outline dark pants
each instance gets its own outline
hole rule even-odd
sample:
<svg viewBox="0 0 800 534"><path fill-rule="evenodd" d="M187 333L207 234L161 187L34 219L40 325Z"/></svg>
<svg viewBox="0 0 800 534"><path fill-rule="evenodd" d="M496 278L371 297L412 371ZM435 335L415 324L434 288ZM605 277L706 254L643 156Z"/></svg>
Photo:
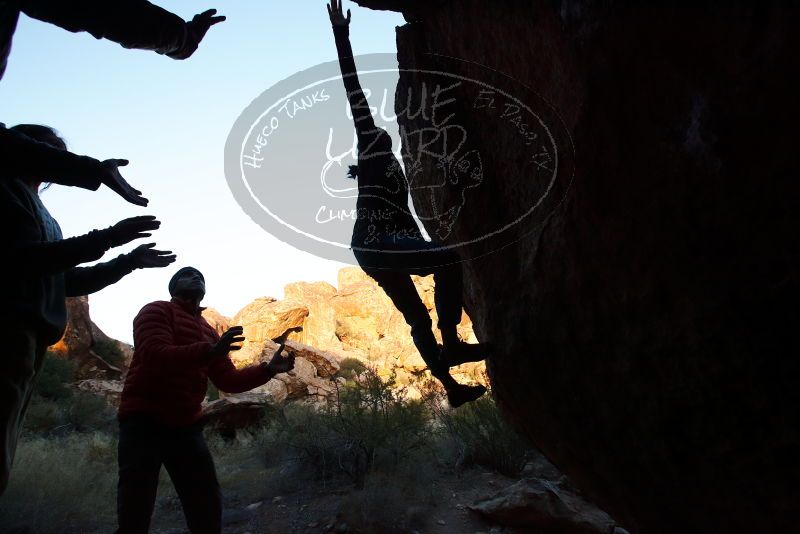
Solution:
<svg viewBox="0 0 800 534"><path fill-rule="evenodd" d="M41 340L33 329L11 324L6 326L3 337L3 352L0 358L0 496L5 490L8 483L18 440L24 418L33 390L36 376L39 372L44 361L48 343Z"/></svg>
<svg viewBox="0 0 800 534"><path fill-rule="evenodd" d="M160 425L143 416L134 416L120 422L119 451L119 476L117 504L120 534L144 534L148 531L156 497L160 468L164 465L180 499L189 530L193 534L220 533L222 508L220 488L217 480L213 461L202 434L202 426L198 424L187 427L171 427Z"/></svg>
<svg viewBox="0 0 800 534"><path fill-rule="evenodd" d="M439 348L433 333L431 318L412 281L411 275L427 276L433 273L435 288L435 300L439 330L454 329L460 323L462 312L462 293L463 277L460 259L453 251L439 249L439 245L419 240L406 240L400 244L388 242L383 250L368 251L354 249L354 254L365 272L377 282L400 312L411 329L411 335L420 354L434 375L448 372L440 363Z"/></svg>

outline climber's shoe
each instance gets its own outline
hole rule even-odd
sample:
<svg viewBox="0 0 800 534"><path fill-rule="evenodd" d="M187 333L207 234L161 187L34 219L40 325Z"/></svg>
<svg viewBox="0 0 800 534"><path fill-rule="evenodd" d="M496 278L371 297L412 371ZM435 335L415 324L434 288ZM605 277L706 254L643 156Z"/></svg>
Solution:
<svg viewBox="0 0 800 534"><path fill-rule="evenodd" d="M441 349L440 356L443 365L445 365L449 368L466 363L483 361L489 354L491 346L487 343L470 344L461 341L455 345L446 346Z"/></svg>
<svg viewBox="0 0 800 534"><path fill-rule="evenodd" d="M447 389L448 402L452 408L456 408L466 403L474 401L482 396L488 390L482 385L476 385L474 386L458 384L457 385Z"/></svg>

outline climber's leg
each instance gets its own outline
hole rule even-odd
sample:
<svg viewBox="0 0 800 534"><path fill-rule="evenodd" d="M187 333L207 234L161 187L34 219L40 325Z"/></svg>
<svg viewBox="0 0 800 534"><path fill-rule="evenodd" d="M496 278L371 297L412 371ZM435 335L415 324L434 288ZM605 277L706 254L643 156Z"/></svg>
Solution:
<svg viewBox="0 0 800 534"><path fill-rule="evenodd" d="M432 331L432 323L428 312L417 291L409 274L395 271L383 270L371 270L367 272L380 286L384 290L411 328L412 337L417 348L430 370L432 375L440 381L446 390L450 405L456 407L476 399L483 395L486 390L483 385L471 386L458 384L450 374L447 365L443 364L440 356L441 352Z"/></svg>
<svg viewBox="0 0 800 534"><path fill-rule="evenodd" d="M463 283L461 263L453 263L436 268L433 272L435 287L435 302L438 318L438 327L441 331L444 347L454 346L458 344L459 338L457 332L457 325L461 322L462 310L462 289Z"/></svg>
<svg viewBox="0 0 800 534"><path fill-rule="evenodd" d="M439 348L432 331L432 322L428 312L417 291L409 274L401 272L385 270L371 270L367 272L378 284L392 301L394 305L403 316L406 322L411 328L411 335L420 354L428 366L432 370L439 368Z"/></svg>

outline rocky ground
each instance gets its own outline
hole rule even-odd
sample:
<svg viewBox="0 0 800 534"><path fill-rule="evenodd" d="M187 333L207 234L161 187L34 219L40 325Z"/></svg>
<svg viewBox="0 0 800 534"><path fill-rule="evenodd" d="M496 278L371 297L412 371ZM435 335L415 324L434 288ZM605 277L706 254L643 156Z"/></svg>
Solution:
<svg viewBox="0 0 800 534"><path fill-rule="evenodd" d="M386 532L461 533L623 534L611 518L576 494L561 474L542 457L532 453L524 470L515 477L505 476L491 468L476 464L459 465L451 451L439 447L423 451L396 469L371 472L362 489L357 489L351 480L340 474L323 478L313 472L305 460L284 457L280 460L269 459L270 442L257 434L231 441L208 435L223 493L223 530L226 534L313 533L382 533ZM115 440L112 436L72 436L66 440L26 438L21 444L18 464L9 492L0 499L0 534L97 534L114 531L116 518L114 511L116 475ZM163 470L150 530L157 534L182 534L187 532L180 502Z"/></svg>

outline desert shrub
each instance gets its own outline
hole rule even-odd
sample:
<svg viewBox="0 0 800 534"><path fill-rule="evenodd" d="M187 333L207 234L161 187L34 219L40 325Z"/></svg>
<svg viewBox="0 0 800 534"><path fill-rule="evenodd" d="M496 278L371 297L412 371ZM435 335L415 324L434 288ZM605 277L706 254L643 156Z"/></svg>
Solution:
<svg viewBox="0 0 800 534"><path fill-rule="evenodd" d="M125 356L117 343L109 339L103 339L101 340L96 340L91 348L99 356L108 363L118 368L123 368Z"/></svg>
<svg viewBox="0 0 800 534"><path fill-rule="evenodd" d="M67 425L67 419L63 404L48 400L40 396L34 395L31 400L24 420L23 429L27 432L38 434L46 434L61 429L66 429Z"/></svg>
<svg viewBox="0 0 800 534"><path fill-rule="evenodd" d="M66 411L73 397L73 391L68 385L74 380L75 366L73 362L63 359L52 353L48 352L41 368L35 379L33 394L26 415L23 425L25 431L43 434L67 429L69 425Z"/></svg>
<svg viewBox="0 0 800 534"><path fill-rule="evenodd" d="M490 393L455 410L448 409L441 388L433 382L428 382L423 387L423 397L433 413L446 449L455 451L457 465L470 465L475 464L490 468L511 477L519 475L532 450L532 446L506 421Z"/></svg>
<svg viewBox="0 0 800 534"><path fill-rule="evenodd" d="M265 461L267 466L275 466L281 463L299 461L309 464L316 475L327 478L334 473L335 457L334 453L335 437L326 422L326 412L308 404L291 404L284 407L282 414L270 425L262 440L262 448L265 452Z"/></svg>
<svg viewBox="0 0 800 534"><path fill-rule="evenodd" d="M24 431L40 435L62 434L70 431L89 432L101 430L111 431L116 427L114 411L105 402L102 398L87 392L75 392L69 385L74 379L75 365L48 352L42 368L36 378L34 390L23 425Z"/></svg>
<svg viewBox="0 0 800 534"><path fill-rule="evenodd" d="M67 386L74 380L75 370L75 366L73 362L59 357L49 351L45 356L45 360L36 378L35 388L35 392L43 398L58 401L67 399L72 396L72 390Z"/></svg>
<svg viewBox="0 0 800 534"><path fill-rule="evenodd" d="M73 398L66 410L66 420L73 431L82 432L104 431L109 432L116 428L116 415L114 410L108 406L104 399L91 393L85 392L78 392Z"/></svg>
<svg viewBox="0 0 800 534"><path fill-rule="evenodd" d="M336 474L345 474L358 488L363 487L367 474L377 470L393 470L416 451L428 444L429 415L425 406L421 401L407 399L404 390L395 388L394 376L384 380L372 369L367 369L347 385L339 387L333 401L321 408L299 405L286 410L283 419L279 419L273 435L276 441L312 466L316 475L326 478Z"/></svg>
<svg viewBox="0 0 800 534"><path fill-rule="evenodd" d="M78 392L68 398L55 401L33 394L23 425L24 432L43 435L62 434L69 432L92 432L97 431L114 432L116 428L116 413L102 398L87 392Z"/></svg>
<svg viewBox="0 0 800 534"><path fill-rule="evenodd" d="M429 418L425 405L420 401L406 399L405 389L396 389L394 374L384 381L375 370L367 369L352 383L338 389L338 394L330 409L334 431L344 443L344 449L349 455L350 475L360 486L363 482L363 475L371 471L376 461L394 468L412 452L427 444Z"/></svg>
<svg viewBox="0 0 800 534"><path fill-rule="evenodd" d="M360 359L348 357L344 359L340 362L340 368L334 377L338 378L341 377L347 380L353 380L367 369L367 367Z"/></svg>

